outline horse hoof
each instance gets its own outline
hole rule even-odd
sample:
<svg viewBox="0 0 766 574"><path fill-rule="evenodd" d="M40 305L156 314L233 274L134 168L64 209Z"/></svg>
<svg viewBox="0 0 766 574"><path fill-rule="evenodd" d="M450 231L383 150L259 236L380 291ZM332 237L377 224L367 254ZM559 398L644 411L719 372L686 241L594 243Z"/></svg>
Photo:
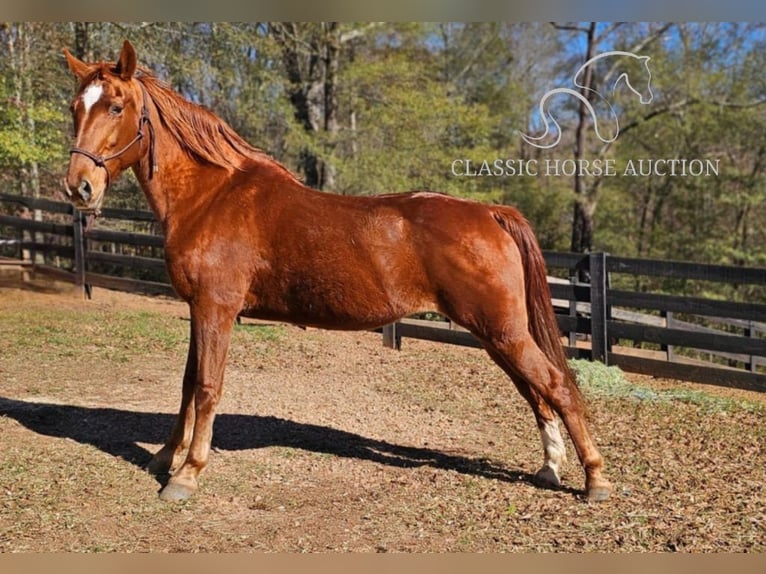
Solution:
<svg viewBox="0 0 766 574"><path fill-rule="evenodd" d="M553 469L547 466L544 466L535 474L533 480L534 484L542 488L551 489L559 489L561 485L559 477Z"/></svg>
<svg viewBox="0 0 766 574"><path fill-rule="evenodd" d="M193 495L196 489L184 484L175 483L171 481L160 491L159 498L164 501L175 502L186 500Z"/></svg>
<svg viewBox="0 0 766 574"><path fill-rule="evenodd" d="M610 498L612 491L611 485L602 485L588 488L586 498L588 502L602 502L607 500Z"/></svg>

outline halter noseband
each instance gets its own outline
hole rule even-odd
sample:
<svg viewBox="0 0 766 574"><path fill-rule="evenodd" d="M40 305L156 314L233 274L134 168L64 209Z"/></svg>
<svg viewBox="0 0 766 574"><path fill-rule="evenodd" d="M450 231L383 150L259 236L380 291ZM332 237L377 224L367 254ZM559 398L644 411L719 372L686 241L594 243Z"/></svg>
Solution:
<svg viewBox="0 0 766 574"><path fill-rule="evenodd" d="M106 172L106 188L109 188L111 181L111 174L105 163L120 156L138 142L144 138L143 126L148 125L150 135L149 148L149 178L151 179L153 174L157 169L155 158L154 141L154 131L149 114L147 103L148 99L148 95L143 85L139 80L139 85L141 88L143 99L137 134L130 142L118 151L108 156L99 156L87 150L77 147L72 147L69 151L70 154L80 154L89 158L94 162L96 166L103 168Z"/></svg>

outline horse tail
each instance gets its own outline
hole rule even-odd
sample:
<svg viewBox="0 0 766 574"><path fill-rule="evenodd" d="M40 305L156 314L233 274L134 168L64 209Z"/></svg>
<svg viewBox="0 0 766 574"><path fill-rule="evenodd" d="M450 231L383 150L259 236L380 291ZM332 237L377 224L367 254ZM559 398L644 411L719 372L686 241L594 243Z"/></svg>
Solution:
<svg viewBox="0 0 766 574"><path fill-rule="evenodd" d="M524 274L524 282L529 331L538 346L551 362L563 375L565 384L570 391L573 401L582 408L582 412L587 412L584 398L577 384L575 375L570 368L560 338L560 333L553 307L550 290L547 280L546 264L541 250L530 224L517 209L509 206L492 206L493 217L515 242L521 255Z"/></svg>

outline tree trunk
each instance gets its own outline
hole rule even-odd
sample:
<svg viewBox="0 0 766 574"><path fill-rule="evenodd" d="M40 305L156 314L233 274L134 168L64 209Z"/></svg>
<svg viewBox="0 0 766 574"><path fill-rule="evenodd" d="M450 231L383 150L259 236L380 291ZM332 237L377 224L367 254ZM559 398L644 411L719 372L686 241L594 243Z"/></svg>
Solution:
<svg viewBox="0 0 766 574"><path fill-rule="evenodd" d="M302 25L294 22L270 24L270 30L281 49L289 83L289 97L294 109L295 118L309 135L322 136L316 145L307 145L300 152L300 167L307 185L320 189L333 190L335 186L335 169L317 149L327 141L330 148L339 128L338 115L337 78L341 48L341 41L337 22Z"/></svg>
<svg viewBox="0 0 766 574"><path fill-rule="evenodd" d="M93 59L90 53L89 30L89 22L74 22L74 34L75 38L74 49L74 54L78 59L86 61L92 61Z"/></svg>
<svg viewBox="0 0 766 574"><path fill-rule="evenodd" d="M324 129L328 137L328 146L331 151L334 147L336 137L339 130L338 111L337 78L338 74L340 51L340 41L337 22L328 22L325 37L325 72L324 93L325 99L324 103L325 121ZM322 162L322 189L336 190L335 166L325 157Z"/></svg>
<svg viewBox="0 0 766 574"><path fill-rule="evenodd" d="M593 216L596 204L594 194L589 194L583 176L578 173L574 174L574 191L575 197L570 250L574 252L587 253L592 250L593 228ZM578 120L575 137L574 156L575 162L579 164L584 155L585 137L585 130L588 119L588 111L585 103L581 101L578 110ZM585 61L589 61L593 57L596 43L595 38L596 22L591 22L587 30L587 48ZM592 97L593 77L592 66L585 68L584 85L580 92L589 102Z"/></svg>

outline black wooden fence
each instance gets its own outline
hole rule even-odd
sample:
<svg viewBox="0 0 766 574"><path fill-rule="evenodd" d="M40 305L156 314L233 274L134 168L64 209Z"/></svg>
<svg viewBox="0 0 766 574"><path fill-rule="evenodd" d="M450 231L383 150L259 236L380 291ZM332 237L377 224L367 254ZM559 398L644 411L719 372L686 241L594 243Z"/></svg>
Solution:
<svg viewBox="0 0 766 574"><path fill-rule="evenodd" d="M570 356L596 360L634 372L761 391L766 391L766 269L615 257L604 253L581 254L544 252L551 276L549 280L558 320ZM120 209L103 209L102 218L120 230L94 226L67 203L0 194L0 257L0 263L21 264L81 286L86 295L92 286L150 294L175 295L165 272L162 237L155 233L152 212ZM384 344L399 348L403 337L417 338L477 347L481 345L471 334L447 322L406 319L383 329ZM686 282L726 284L738 297L723 299L667 293L669 281L677 288ZM38 211L45 217L34 217Z"/></svg>
<svg viewBox="0 0 766 574"><path fill-rule="evenodd" d="M101 217L116 226L130 229L109 229L94 225L92 220L73 208L70 203L0 194L0 207L9 206L17 212L13 215L6 215L0 208L0 255L5 255L5 265L20 260L33 265L36 272L44 273L75 284L82 288L83 294L89 296L91 286L156 295L175 295L168 278L163 257L164 238L151 231L156 227L154 215L150 211L108 208L102 210ZM34 212L41 212L40 220L35 219ZM136 232L137 227L143 227L145 232Z"/></svg>
<svg viewBox="0 0 766 574"><path fill-rule="evenodd" d="M762 296L766 282L766 269L616 257L603 253L580 254L544 252L549 271L564 270L569 279L548 278L560 329L565 336L568 356L597 360L609 365L616 365L627 371L766 392L766 305ZM658 278L685 281L724 283L736 287L754 286L759 300L745 302L651 292L642 287L638 289L616 288L612 284L638 284L637 278ZM397 348L404 336L478 347L480 343L469 333L449 323L406 319L384 329L384 343ZM588 283L578 280L584 275L589 276Z"/></svg>

